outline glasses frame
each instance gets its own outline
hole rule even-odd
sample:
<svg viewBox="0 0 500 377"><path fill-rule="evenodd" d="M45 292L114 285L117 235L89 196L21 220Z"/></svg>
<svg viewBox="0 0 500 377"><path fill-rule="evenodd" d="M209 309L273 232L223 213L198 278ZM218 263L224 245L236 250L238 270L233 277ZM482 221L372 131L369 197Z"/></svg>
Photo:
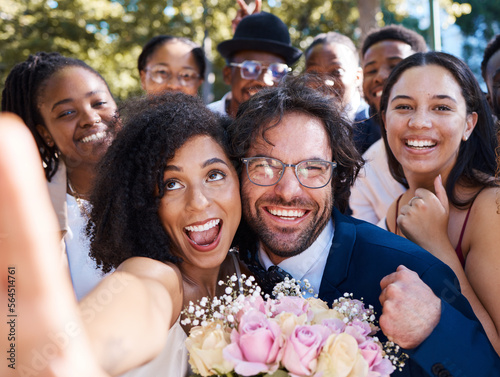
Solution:
<svg viewBox="0 0 500 377"><path fill-rule="evenodd" d="M267 187L273 186L277 184L282 178L287 167L291 167L294 168L295 175L299 183L303 186L307 188L314 189L318 189L322 188L326 186L330 183L333 176L334 169L338 166L336 162L314 159L309 159L301 161L296 164L285 164L280 160L275 158L269 157L248 157L246 158L241 158L242 163L246 166L246 171L248 179L254 184L258 186ZM275 183L271 184L260 184L253 181L250 176L249 171L248 165L250 161L258 159L270 159L278 162L282 164L282 169L279 177ZM330 177L324 185L317 187L308 186L301 182L298 173L297 166L305 162L310 162L308 161L319 162L323 162L328 164L331 166L331 170Z"/></svg>
<svg viewBox="0 0 500 377"><path fill-rule="evenodd" d="M163 82L158 82L155 80L150 76L153 81L159 85L167 83L175 77L176 77L178 82L184 87L191 87L195 85L195 81L200 79L202 77L198 74L192 77L195 79L190 82L186 83L179 73L178 72L176 76L172 73L170 73L170 76L166 78L168 79L161 81ZM153 70L157 65L149 68L145 68L144 71L149 75L151 75ZM197 72L195 71L193 70L193 72Z"/></svg>
<svg viewBox="0 0 500 377"><path fill-rule="evenodd" d="M283 77L277 78L271 73L270 75L275 83L279 81L293 70L287 64L283 63L275 62L265 66L262 62L254 60L246 60L238 64L234 62L229 63L229 66L236 67L240 68L240 75L242 79L251 80L255 80L266 70L265 74L269 74L269 69L272 65L276 64L278 65L282 65L286 67ZM243 70L241 69L245 63L256 63L259 67L259 74L255 77L247 77L243 74Z"/></svg>

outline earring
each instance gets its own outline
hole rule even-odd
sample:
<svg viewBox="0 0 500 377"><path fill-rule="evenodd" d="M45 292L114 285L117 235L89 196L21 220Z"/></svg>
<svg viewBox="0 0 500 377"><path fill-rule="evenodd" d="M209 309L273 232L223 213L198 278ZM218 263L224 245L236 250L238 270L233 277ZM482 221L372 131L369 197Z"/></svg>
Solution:
<svg viewBox="0 0 500 377"><path fill-rule="evenodd" d="M49 147L54 147L55 144L53 139L48 137L44 138L44 139L46 143Z"/></svg>

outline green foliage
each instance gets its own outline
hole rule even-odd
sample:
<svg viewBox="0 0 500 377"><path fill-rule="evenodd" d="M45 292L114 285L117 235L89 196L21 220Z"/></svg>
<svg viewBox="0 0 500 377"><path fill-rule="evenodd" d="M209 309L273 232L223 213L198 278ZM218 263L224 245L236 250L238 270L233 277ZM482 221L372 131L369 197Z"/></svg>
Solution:
<svg viewBox="0 0 500 377"><path fill-rule="evenodd" d="M216 51L217 44L232 37L231 22L238 10L236 0L58 0L1 0L0 17L0 38L2 42L0 60L0 90L10 69L17 63L26 59L30 53L41 51L54 51L84 60L104 76L118 100L142 92L137 69L137 59L144 44L155 35L166 34L189 37L199 44L204 42L205 35L209 36L211 43L208 58L213 62L215 99L220 98L228 89L222 79L223 60ZM304 49L318 33L332 30L340 32L358 41L357 21L359 17L356 0L264 0L262 9L278 16L289 26L293 45ZM386 0L384 5L396 3L403 0ZM300 71L302 59L297 66Z"/></svg>

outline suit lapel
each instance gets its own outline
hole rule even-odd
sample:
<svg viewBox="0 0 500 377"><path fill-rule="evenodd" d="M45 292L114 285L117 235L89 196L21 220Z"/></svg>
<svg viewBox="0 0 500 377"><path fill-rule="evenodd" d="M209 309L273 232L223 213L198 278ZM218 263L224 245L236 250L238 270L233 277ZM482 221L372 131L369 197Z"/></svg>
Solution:
<svg viewBox="0 0 500 377"><path fill-rule="evenodd" d="M323 275L318 297L330 303L335 299L341 296L345 292L340 292L337 287L347 278L350 261L356 237L356 230L355 226L349 218L341 214L338 210L334 208L333 216L335 231L333 240Z"/></svg>

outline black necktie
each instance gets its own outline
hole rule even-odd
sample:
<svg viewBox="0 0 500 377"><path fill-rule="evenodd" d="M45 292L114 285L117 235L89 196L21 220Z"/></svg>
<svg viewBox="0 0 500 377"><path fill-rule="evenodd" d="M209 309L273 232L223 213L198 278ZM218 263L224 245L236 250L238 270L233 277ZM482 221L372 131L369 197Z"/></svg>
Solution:
<svg viewBox="0 0 500 377"><path fill-rule="evenodd" d="M289 273L277 266L273 265L269 267L267 271L262 267L256 257L251 261L254 263L249 263L247 266L252 273L255 277L260 287L262 288L263 292L272 296L272 291L276 284L282 282L287 276L290 280L293 278Z"/></svg>

